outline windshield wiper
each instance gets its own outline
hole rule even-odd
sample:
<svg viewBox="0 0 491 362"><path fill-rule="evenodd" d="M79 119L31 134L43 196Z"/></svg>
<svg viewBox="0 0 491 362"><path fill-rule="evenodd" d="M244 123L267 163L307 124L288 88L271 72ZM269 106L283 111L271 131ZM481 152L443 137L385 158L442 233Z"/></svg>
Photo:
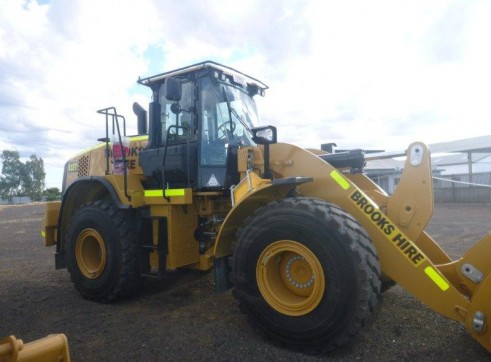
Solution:
<svg viewBox="0 0 491 362"><path fill-rule="evenodd" d="M230 130L233 131L234 127L233 129L232 112L233 107L232 109L230 102L226 93L225 88L226 87L222 86L222 92L227 105L228 112L229 116Z"/></svg>
<svg viewBox="0 0 491 362"><path fill-rule="evenodd" d="M232 106L231 108L231 112L233 113L243 126L245 128L252 134L252 130L250 128L244 120L242 116L238 114L238 113Z"/></svg>
<svg viewBox="0 0 491 362"><path fill-rule="evenodd" d="M225 86L222 86L223 95L226 101L227 107L228 110L230 123L232 124L232 114L237 118L245 129L251 134L252 134L252 130L250 128L244 120L241 115L238 114L238 113L231 105L225 90Z"/></svg>

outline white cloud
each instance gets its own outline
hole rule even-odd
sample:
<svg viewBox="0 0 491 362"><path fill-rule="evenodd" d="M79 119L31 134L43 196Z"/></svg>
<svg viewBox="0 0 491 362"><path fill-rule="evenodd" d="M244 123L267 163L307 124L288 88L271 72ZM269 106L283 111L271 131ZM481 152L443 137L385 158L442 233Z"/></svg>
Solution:
<svg viewBox="0 0 491 362"><path fill-rule="evenodd" d="M68 157L93 143L104 131L103 119L94 111L113 104L132 122L131 104L135 99L145 106L149 91L134 84L137 78L207 59L226 63L262 80L271 87L265 98L258 101L264 122L278 125L281 140L313 147L325 142L336 142L342 148L368 148L403 149L414 139L431 143L491 133L489 122L491 111L491 44L487 38L491 32L491 4L485 0L467 1L333 1L307 0L228 2L218 0L196 1L165 1L55 0L41 6L35 1L6 0L0 3L0 149L18 149L24 157L34 153L44 158L50 187L61 185L61 174L57 184L51 184L50 173L59 173Z"/></svg>
<svg viewBox="0 0 491 362"><path fill-rule="evenodd" d="M490 108L488 99L491 94L489 68L483 63L476 65L475 59L489 58L491 47L489 43L470 41L489 33L489 6L484 2L406 2L390 1L368 2L347 1L323 4L314 1L307 14L311 30L311 52L302 59L296 59L283 81L272 84L273 104L268 105L277 117L294 122L292 117L281 117L281 109L277 106L283 101L297 118L301 116L302 127L322 123L324 127L314 138L301 140L302 145L327 139L346 147L370 147L402 150L412 139L433 142L473 136L491 132L484 127L484 119L489 118ZM298 142L294 132L286 136L293 142ZM440 43L445 40L444 48Z"/></svg>
<svg viewBox="0 0 491 362"><path fill-rule="evenodd" d="M34 1L29 1L23 4L17 0L2 4L0 25L1 33L0 63L5 72L0 77L0 126L5 136L1 138L4 148L19 150L23 156L35 153L45 158L47 168L51 165L60 168L69 156L88 146L104 134L103 118L95 113L97 109L115 105L127 114L132 110L127 91L134 85L138 75L145 71L147 65L142 53L155 38L149 24L156 24L155 13L150 2L140 1L137 7L128 2L57 1L41 6Z"/></svg>

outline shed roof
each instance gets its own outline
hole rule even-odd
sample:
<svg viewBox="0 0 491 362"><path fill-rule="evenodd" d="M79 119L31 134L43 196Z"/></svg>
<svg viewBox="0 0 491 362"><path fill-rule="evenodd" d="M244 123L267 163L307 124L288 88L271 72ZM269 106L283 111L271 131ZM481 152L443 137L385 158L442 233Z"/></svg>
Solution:
<svg viewBox="0 0 491 362"><path fill-rule="evenodd" d="M471 138L439 143L431 144L429 145L432 153L457 153L455 152L464 153L491 153L491 135L482 136Z"/></svg>

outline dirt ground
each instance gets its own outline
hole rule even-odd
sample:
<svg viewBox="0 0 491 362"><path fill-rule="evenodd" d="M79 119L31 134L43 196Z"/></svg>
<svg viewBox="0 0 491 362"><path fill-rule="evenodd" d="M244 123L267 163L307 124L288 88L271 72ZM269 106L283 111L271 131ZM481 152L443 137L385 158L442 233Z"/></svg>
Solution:
<svg viewBox="0 0 491 362"><path fill-rule="evenodd" d="M124 360L145 361L226 361L249 360L261 361L292 360L312 361L321 360L345 361L364 360L393 361L491 361L491 354L469 336L461 325L438 315L397 286L383 295L373 319L349 345L328 355L310 356L274 345L253 330L239 311L230 291L220 295L214 294L211 274L179 273L162 282L147 280L142 295L127 300L107 305L86 301L73 288L66 270L54 270L54 247L47 248L41 243L40 232L44 210L43 204L20 206L0 206L0 337L12 334L28 342L52 333L65 333L68 337L71 356L74 361L120 361ZM491 205L437 205L434 216L428 228L429 232L452 257L456 258L491 230Z"/></svg>

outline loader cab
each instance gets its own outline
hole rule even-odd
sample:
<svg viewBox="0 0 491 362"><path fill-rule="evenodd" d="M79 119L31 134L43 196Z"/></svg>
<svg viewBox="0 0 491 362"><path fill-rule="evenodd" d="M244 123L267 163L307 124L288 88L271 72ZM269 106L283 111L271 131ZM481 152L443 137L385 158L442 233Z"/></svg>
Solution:
<svg viewBox="0 0 491 362"><path fill-rule="evenodd" d="M205 62L138 81L150 87L153 93L153 100L149 105L150 117L149 142L146 148L140 152L139 161L146 178L146 187L153 188L157 187L166 188L189 187L199 190L225 190L240 180L237 168L237 152L240 147L256 145L252 139L251 129L258 125L258 117L253 97L256 93L262 95L267 87L258 81L232 69L213 62Z"/></svg>

